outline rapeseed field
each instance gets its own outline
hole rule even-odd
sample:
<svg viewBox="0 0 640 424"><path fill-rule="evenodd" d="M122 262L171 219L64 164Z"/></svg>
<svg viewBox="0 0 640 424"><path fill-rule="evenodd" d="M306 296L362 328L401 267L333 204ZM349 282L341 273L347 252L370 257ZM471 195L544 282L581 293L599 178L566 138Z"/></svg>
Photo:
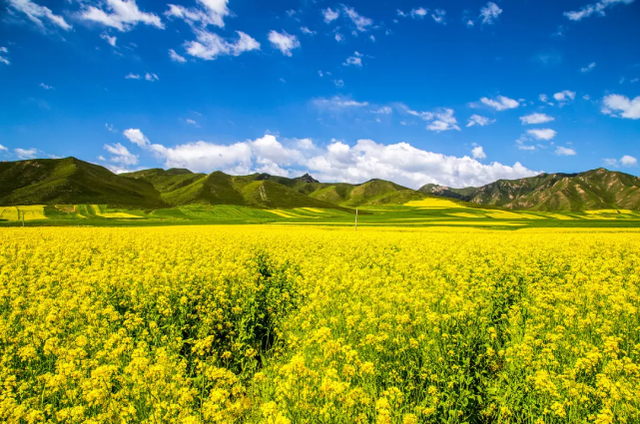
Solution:
<svg viewBox="0 0 640 424"><path fill-rule="evenodd" d="M356 232L348 229L286 226L210 226L153 228L11 228L0 229L0 422L17 423L451 423L639 423L640 415L640 232L633 230L568 230L552 229L504 231L451 228L418 229L364 228Z"/></svg>

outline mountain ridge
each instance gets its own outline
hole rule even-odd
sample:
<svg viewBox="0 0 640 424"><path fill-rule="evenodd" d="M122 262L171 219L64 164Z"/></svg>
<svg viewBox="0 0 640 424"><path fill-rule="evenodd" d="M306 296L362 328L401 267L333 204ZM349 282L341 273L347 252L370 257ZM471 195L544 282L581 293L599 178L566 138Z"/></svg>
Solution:
<svg viewBox="0 0 640 424"><path fill-rule="evenodd" d="M195 205L233 205L264 209L305 207L350 210L357 207L388 205L402 205L408 202L433 197L450 198L470 205L545 211L582 211L594 209L627 209L640 210L640 178L624 173L601 168L579 173L545 173L532 177L513 180L499 180L481 187L453 188L432 184L414 190L392 182L375 178L360 184L319 182L308 173L294 178L275 176L264 173L236 176L219 171L206 174L179 168L164 169L154 168L116 175L104 167L70 157L62 159L34 159L12 162L0 162L0 205L106 204L110 206L148 210Z"/></svg>
<svg viewBox="0 0 640 424"><path fill-rule="evenodd" d="M514 180L499 180L481 187L473 187L458 189L435 185L425 185L418 190L423 193L467 202L481 206L494 206L517 210L562 211L582 212L586 210L609 209L627 209L640 210L640 178L618 171L611 171L604 168L598 168L593 170L577 173L543 173L533 177Z"/></svg>

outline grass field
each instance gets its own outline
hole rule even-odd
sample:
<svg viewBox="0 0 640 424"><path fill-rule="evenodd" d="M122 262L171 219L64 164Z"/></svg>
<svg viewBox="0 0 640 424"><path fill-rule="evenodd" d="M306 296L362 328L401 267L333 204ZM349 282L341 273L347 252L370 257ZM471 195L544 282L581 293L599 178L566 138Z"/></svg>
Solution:
<svg viewBox="0 0 640 424"><path fill-rule="evenodd" d="M0 236L0 422L103 423L450 423L638 423L640 416L640 229L587 229L520 228L516 231L468 228L366 226L355 232L350 227L286 225L183 226L142 228L2 228Z"/></svg>
<svg viewBox="0 0 640 424"><path fill-rule="evenodd" d="M218 224L262 224L277 223L317 225L354 226L355 210L323 209L310 207L287 209L263 209L232 205L191 205L167 209L146 210L113 209L102 205L58 205L54 206L30 206L0 207L0 226L22 226L22 215L25 215L25 225L36 226L80 225L85 226L150 226ZM582 212L559 212L513 211L494 208L482 208L445 199L434 198L418 201L412 201L400 206L381 205L359 208L358 226L378 226L382 225L405 226L456 226L486 228L561 227L640 227L640 212L628 210L597 210Z"/></svg>

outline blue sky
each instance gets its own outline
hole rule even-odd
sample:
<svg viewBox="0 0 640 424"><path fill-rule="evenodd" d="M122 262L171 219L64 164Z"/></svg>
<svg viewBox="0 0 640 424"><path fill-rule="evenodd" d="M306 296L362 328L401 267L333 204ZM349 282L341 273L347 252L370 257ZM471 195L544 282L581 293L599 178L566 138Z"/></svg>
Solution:
<svg viewBox="0 0 640 424"><path fill-rule="evenodd" d="M458 187L485 184L500 178L518 178L543 172L576 172L603 166L639 175L640 148L640 3L633 0L439 1L363 1L297 0L283 1L231 0L2 0L0 12L0 160L72 156L106 166L116 172L153 167L183 167L202 172L221 170L237 175L260 171L293 177L308 171L320 180L360 182L382 177L414 188L432 182Z"/></svg>

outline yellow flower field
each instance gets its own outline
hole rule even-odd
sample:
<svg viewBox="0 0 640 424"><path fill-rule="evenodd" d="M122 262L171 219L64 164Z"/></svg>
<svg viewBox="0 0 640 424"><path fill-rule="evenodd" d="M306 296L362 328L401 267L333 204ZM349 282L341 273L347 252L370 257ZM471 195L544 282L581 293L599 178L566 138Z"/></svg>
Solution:
<svg viewBox="0 0 640 424"><path fill-rule="evenodd" d="M365 228L359 230L286 225L137 228L0 228L0 422L17 423L526 423L639 423L640 415L640 232L633 230L474 230L459 228Z"/></svg>

